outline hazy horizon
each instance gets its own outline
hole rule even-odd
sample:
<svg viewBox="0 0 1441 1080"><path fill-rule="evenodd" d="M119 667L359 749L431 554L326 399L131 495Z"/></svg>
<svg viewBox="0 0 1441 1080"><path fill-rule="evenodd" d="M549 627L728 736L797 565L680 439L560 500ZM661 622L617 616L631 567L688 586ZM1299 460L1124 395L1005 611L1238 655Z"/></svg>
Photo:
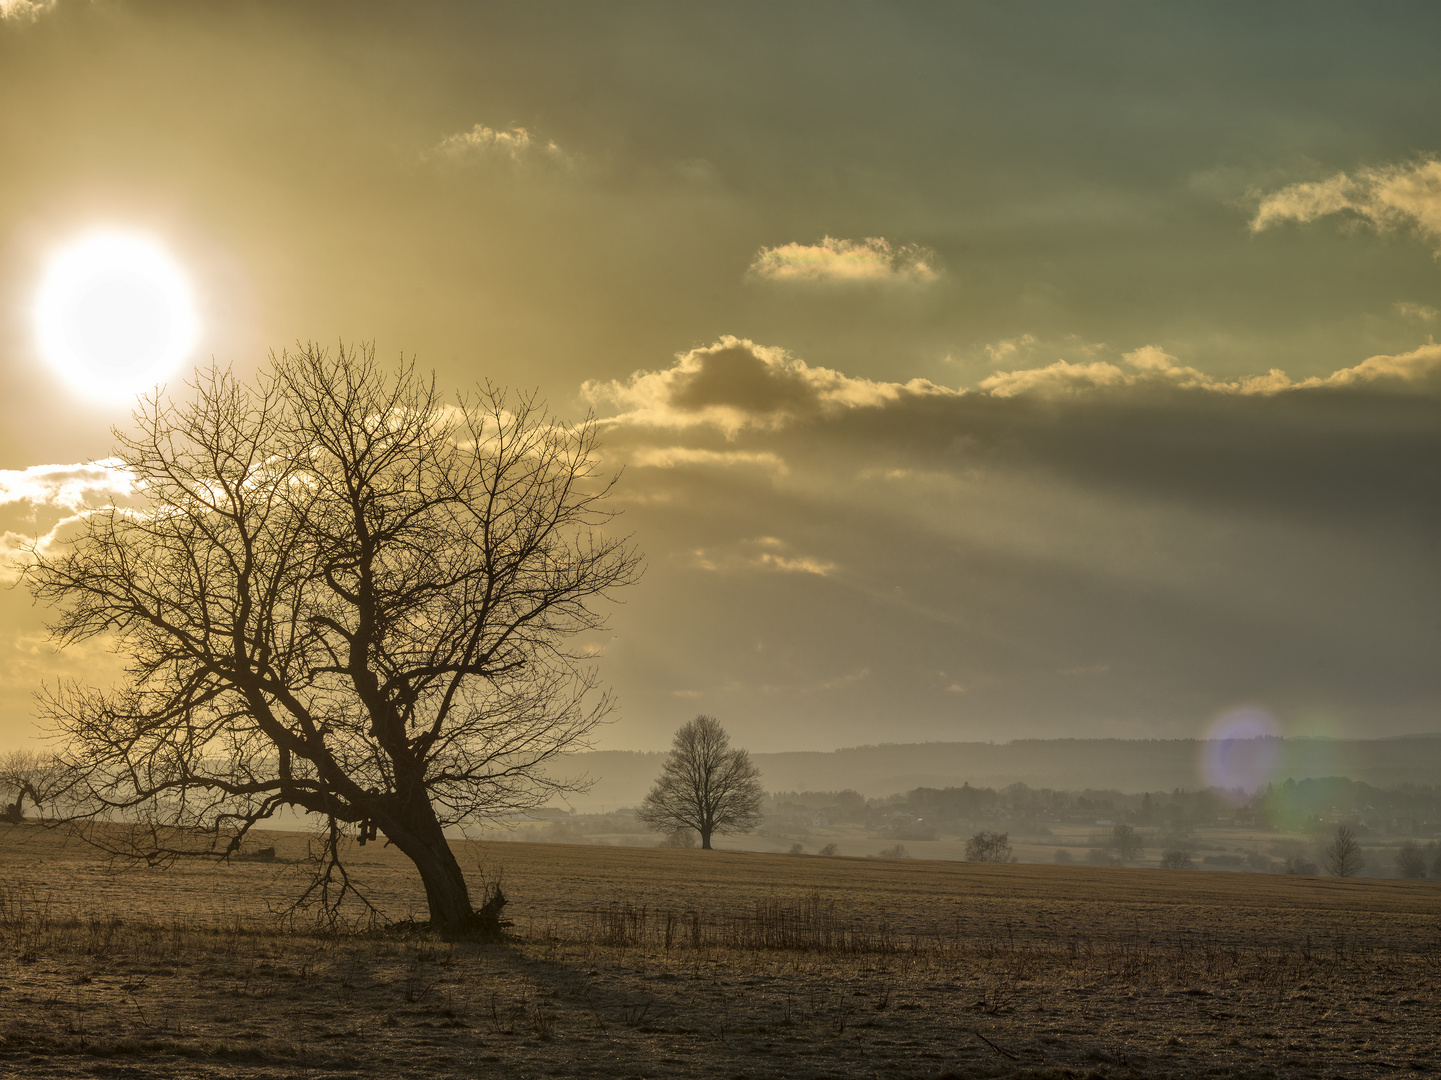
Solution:
<svg viewBox="0 0 1441 1080"><path fill-rule="evenodd" d="M147 237L171 256L193 289L198 328L168 386L211 359L248 377L295 341L371 342L384 358L412 357L451 391L488 379L537 392L564 418L599 417L607 466L625 470L614 499L648 566L588 646L619 708L592 739L599 749L663 751L681 722L711 713L752 753L1041 738L1378 737L1441 732L1441 344L1441 142L1435 131L1437 9L1430 5L1208 5L433 3L419 5L0 0L0 163L0 547L60 536L83 504L125 483L103 464L142 384L101 399L95 373L59 372L42 357L36 295L57 251L100 228ZM115 661L95 644L56 656L23 587L0 592L0 751L34 743L32 694L45 679L111 679Z"/></svg>

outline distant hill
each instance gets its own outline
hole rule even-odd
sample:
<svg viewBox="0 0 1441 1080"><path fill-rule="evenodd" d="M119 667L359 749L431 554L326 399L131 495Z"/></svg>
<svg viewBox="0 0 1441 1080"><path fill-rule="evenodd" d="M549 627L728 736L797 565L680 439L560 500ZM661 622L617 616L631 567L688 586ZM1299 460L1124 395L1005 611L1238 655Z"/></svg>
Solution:
<svg viewBox="0 0 1441 1080"><path fill-rule="evenodd" d="M975 786L1002 787L1019 782L1029 786L1076 790L1092 788L1135 792L1207 787L1201 767L1207 745L1204 740L1033 739L999 743L943 742L865 746L826 752L761 753L752 755L768 791L854 789L869 797L881 797L921 787ZM1441 735L1364 740L1301 738L1276 740L1276 764L1269 775L1275 780L1344 776L1378 786L1441 783ZM561 775L587 775L595 782L589 794L571 800L578 810L589 811L637 805L661 769L663 752L594 751L569 756L557 771Z"/></svg>

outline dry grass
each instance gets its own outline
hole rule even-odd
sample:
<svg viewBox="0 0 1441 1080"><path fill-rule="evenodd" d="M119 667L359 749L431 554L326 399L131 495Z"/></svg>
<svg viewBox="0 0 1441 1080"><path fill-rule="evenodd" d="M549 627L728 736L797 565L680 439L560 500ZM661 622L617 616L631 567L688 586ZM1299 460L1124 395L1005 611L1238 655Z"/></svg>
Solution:
<svg viewBox="0 0 1441 1080"><path fill-rule="evenodd" d="M387 1076L888 1076L1371 1076L1441 1068L1432 1033L1441 983L1441 888L1424 882L1307 880L1239 874L833 859L674 850L507 844L463 855L470 866L501 857L516 939L495 947L437 942L413 927L342 938L276 928L264 902L282 886L297 840L278 836L280 863L114 875L42 829L18 826L0 835L0 1076L248 1077ZM394 916L419 913L420 889L394 850L366 848L364 872Z"/></svg>

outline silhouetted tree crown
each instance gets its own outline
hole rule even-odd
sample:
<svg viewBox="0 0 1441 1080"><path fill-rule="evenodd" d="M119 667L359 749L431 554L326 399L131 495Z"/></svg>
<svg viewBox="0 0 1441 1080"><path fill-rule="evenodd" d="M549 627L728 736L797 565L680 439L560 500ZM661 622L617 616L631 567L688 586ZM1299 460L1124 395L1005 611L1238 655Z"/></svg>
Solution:
<svg viewBox="0 0 1441 1080"><path fill-rule="evenodd" d="M989 831L981 831L972 835L966 844L965 861L1006 863L1014 861L1013 852L1008 833Z"/></svg>
<svg viewBox="0 0 1441 1080"><path fill-rule="evenodd" d="M1363 853L1352 829L1345 825L1339 825L1335 834L1324 850L1324 861L1327 872L1335 876L1349 877L1358 875L1364 865Z"/></svg>
<svg viewBox="0 0 1441 1080"><path fill-rule="evenodd" d="M678 829L693 829L700 835L702 848L710 850L713 833L749 832L761 821L760 806L764 793L758 779L760 774L745 750L730 748L728 735L714 717L702 715L682 726L676 733L659 779L645 798L638 815L641 821L654 829L668 832Z"/></svg>
<svg viewBox="0 0 1441 1080"><path fill-rule="evenodd" d="M35 553L25 573L35 596L60 608L51 632L61 645L106 637L127 660L126 678L112 690L65 683L48 694L44 709L64 737L63 757L86 796L91 819L117 815L134 824L127 850L154 863L192 854L228 857L252 828L288 807L323 821L323 858L307 898L333 904L354 893L342 856L344 837L386 838L413 860L425 885L432 924L455 932L478 923L445 828L540 804L564 783L546 773L548 762L583 738L610 708L591 663L569 642L604 625L596 603L637 576L640 561L627 539L604 532L613 481L597 468L595 423L561 424L532 398L484 385L473 399L449 403L412 363L381 366L370 349L305 347L277 358L250 384L218 368L199 375L187 401L145 398L135 413L136 432L117 433L119 461L133 478L139 506L96 508L60 554ZM499 930L492 903L481 930Z"/></svg>

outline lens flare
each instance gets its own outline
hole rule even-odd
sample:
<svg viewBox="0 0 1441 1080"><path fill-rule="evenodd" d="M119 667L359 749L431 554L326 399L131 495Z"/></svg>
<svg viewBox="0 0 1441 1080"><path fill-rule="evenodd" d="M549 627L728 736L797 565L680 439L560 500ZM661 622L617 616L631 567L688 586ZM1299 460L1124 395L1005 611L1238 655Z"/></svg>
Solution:
<svg viewBox="0 0 1441 1080"><path fill-rule="evenodd" d="M1274 718L1264 709L1252 705L1227 711L1216 719L1203 745L1202 775L1206 785L1230 791L1238 789L1250 793L1263 786L1271 777L1281 750L1280 730Z"/></svg>
<svg viewBox="0 0 1441 1080"><path fill-rule="evenodd" d="M108 400L127 399L163 381L190 356L200 333L192 289L182 269L156 241L142 235L107 229L85 235L58 252L48 263L33 307L36 336L41 355L71 387L84 396Z"/></svg>

